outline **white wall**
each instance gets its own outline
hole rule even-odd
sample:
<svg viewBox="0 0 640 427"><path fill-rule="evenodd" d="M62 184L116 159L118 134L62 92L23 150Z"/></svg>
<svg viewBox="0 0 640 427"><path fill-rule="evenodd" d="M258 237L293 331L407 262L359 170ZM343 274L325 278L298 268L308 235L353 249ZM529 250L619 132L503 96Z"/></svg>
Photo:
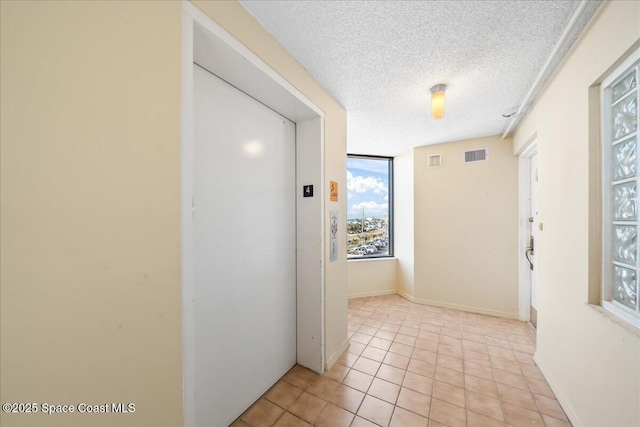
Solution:
<svg viewBox="0 0 640 427"><path fill-rule="evenodd" d="M590 203L597 194L597 189L589 186L590 176L589 163L592 158L589 141L594 136L589 127L599 119L597 111L590 113L589 88L598 82L607 71L640 37L640 2L605 2L558 72L514 134L514 151L519 152L533 135L537 133L539 170L539 216L544 230L538 234L538 342L536 359L574 425L597 426L640 426L640 337L620 327L589 305L589 255L596 242L590 239L590 220L596 212L590 212Z"/></svg>
<svg viewBox="0 0 640 427"><path fill-rule="evenodd" d="M414 150L411 150L394 158L394 255L398 260L396 281L398 292L405 297L413 297L414 291L414 178Z"/></svg>
<svg viewBox="0 0 640 427"><path fill-rule="evenodd" d="M375 296L393 294L397 293L396 279L397 259L393 258L381 258L379 259L360 259L348 261L348 278L347 278L349 298L358 298Z"/></svg>

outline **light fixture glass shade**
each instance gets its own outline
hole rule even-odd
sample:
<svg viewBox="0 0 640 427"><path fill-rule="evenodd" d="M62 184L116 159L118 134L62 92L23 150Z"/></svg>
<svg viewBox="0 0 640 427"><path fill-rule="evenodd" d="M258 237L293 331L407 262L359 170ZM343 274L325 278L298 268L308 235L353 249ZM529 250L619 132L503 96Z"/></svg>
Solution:
<svg viewBox="0 0 640 427"><path fill-rule="evenodd" d="M445 95L446 85L442 84L434 86L430 89L432 94L431 98L432 118L435 119L440 119L444 117L445 113Z"/></svg>

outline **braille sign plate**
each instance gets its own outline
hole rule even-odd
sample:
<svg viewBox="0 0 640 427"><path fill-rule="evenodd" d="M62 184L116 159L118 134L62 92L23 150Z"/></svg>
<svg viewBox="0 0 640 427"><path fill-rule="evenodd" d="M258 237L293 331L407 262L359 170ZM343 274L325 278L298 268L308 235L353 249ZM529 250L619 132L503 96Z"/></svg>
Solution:
<svg viewBox="0 0 640 427"><path fill-rule="evenodd" d="M330 181L330 201L338 202L338 183L334 181Z"/></svg>

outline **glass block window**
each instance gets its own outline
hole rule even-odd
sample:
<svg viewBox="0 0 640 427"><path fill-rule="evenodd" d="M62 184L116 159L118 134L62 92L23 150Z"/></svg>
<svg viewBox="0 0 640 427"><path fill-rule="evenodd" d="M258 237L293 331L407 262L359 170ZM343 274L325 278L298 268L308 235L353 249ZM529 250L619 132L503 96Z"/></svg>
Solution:
<svg viewBox="0 0 640 427"><path fill-rule="evenodd" d="M604 80L601 87L602 119L603 235L603 276L602 303L605 308L634 324L640 327L640 304L639 291L640 269L638 242L638 233L640 224L638 212L638 191L640 183L640 177L638 169L638 144L640 140L639 124L640 120L638 104L640 100L640 88L638 84L640 73L640 49L628 57L620 67Z"/></svg>

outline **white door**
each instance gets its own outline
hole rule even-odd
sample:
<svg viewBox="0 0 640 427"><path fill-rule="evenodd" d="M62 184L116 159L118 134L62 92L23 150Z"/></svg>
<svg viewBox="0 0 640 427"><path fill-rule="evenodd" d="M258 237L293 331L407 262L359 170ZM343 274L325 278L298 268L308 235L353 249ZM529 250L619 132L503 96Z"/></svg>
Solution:
<svg viewBox="0 0 640 427"><path fill-rule="evenodd" d="M295 124L194 64L194 171L195 373L196 426L227 426L296 363L296 299Z"/></svg>
<svg viewBox="0 0 640 427"><path fill-rule="evenodd" d="M537 154L531 157L531 181L531 198L530 213L531 217L530 221L531 229L530 233L531 237L529 246L531 249L529 256L532 267L531 274L531 306L530 315L531 323L535 326L537 326L537 308L536 285L537 272L536 251L536 241L538 226L538 213L537 202L538 196L537 191L538 185L538 175Z"/></svg>

